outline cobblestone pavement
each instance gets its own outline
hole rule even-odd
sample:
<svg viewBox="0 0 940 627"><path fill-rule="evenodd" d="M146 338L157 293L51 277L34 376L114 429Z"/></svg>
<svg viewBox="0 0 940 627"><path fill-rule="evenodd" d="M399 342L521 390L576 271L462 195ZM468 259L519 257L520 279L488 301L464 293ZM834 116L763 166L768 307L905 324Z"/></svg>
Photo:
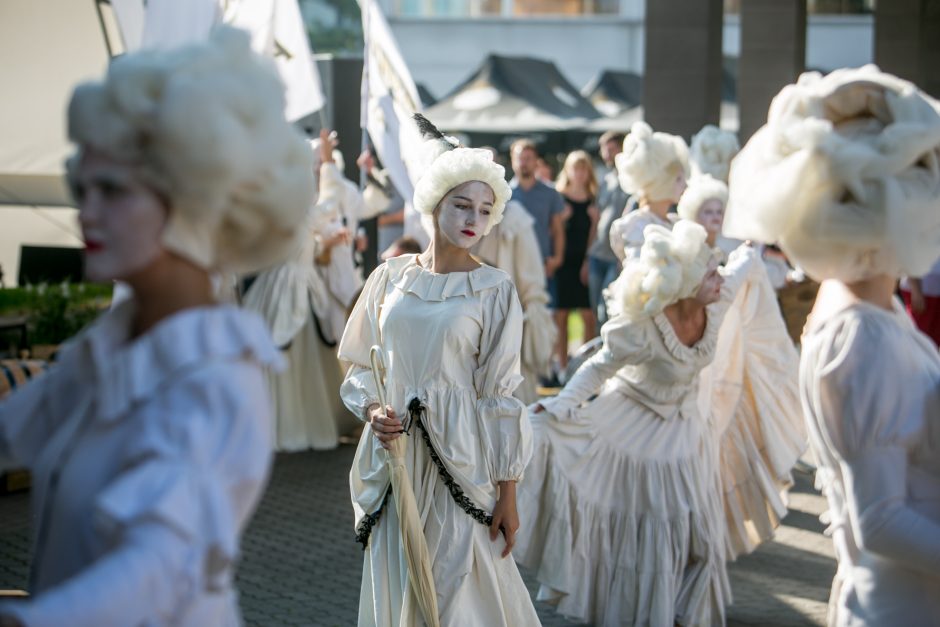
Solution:
<svg viewBox="0 0 940 627"><path fill-rule="evenodd" d="M344 446L329 452L313 452L278 456L270 486L244 540L238 582L246 624L267 627L288 626L347 627L356 623L362 553L353 539L352 514L348 496L347 473L355 448ZM777 538L729 567L736 602L728 610L729 625L793 626L824 625L829 586L836 569L830 542L816 517L825 505L822 498L813 491L807 478L798 476L796 489L790 495L790 513L777 533ZM0 589L25 588L28 572L30 525L27 494L0 496ZM545 627L573 626L542 603L536 605ZM532 577L525 577L531 593L536 589Z"/></svg>

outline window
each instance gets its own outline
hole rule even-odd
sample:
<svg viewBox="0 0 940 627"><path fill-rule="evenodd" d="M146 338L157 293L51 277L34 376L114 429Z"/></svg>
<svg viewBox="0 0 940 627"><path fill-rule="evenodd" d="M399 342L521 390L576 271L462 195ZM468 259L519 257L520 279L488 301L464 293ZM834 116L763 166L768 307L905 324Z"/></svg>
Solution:
<svg viewBox="0 0 940 627"><path fill-rule="evenodd" d="M503 16L514 17L620 15L621 0L388 0L391 15L406 17L470 17Z"/></svg>

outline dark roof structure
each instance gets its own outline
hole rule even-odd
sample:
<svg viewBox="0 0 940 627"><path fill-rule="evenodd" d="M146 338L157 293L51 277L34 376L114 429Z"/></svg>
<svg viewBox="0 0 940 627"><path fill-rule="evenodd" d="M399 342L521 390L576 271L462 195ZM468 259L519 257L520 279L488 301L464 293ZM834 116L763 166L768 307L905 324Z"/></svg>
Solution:
<svg viewBox="0 0 940 627"><path fill-rule="evenodd" d="M478 133L522 133L564 131L582 128L590 121L602 117L595 107L574 88L553 63L535 58L489 55L472 75L435 105L426 110L426 114L439 128L453 132Z"/></svg>

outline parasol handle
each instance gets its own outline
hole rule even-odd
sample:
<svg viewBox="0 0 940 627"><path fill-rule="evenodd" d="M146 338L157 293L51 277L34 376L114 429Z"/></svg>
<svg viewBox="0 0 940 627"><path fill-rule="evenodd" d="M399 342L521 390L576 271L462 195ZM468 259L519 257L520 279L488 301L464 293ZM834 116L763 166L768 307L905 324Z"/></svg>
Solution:
<svg viewBox="0 0 940 627"><path fill-rule="evenodd" d="M373 376L381 409L384 415L387 406L385 394L385 383L384 379L385 367L381 346L377 345L373 345L370 350L370 359Z"/></svg>

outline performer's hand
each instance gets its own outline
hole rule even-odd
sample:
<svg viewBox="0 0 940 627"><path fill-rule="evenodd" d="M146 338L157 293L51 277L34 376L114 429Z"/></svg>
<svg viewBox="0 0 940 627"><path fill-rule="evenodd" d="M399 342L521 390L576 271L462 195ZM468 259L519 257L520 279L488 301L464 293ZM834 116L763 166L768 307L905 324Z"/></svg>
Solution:
<svg viewBox="0 0 940 627"><path fill-rule="evenodd" d="M324 128L320 130L319 136L320 140L319 149L321 163L333 163L334 161L332 154L334 145L333 141L335 138L335 132L331 134L329 130Z"/></svg>
<svg viewBox="0 0 940 627"><path fill-rule="evenodd" d="M336 246L347 244L350 240L350 235L348 230L344 227L342 227L333 235L323 240L323 247L326 249L331 249Z"/></svg>
<svg viewBox="0 0 940 627"><path fill-rule="evenodd" d="M385 449L389 449L391 442L399 437L403 431L403 427L402 423L391 406L386 406L384 413L378 404L374 404L369 410L369 421L373 432Z"/></svg>
<svg viewBox="0 0 940 627"><path fill-rule="evenodd" d="M495 542L502 531L506 544L501 556L505 558L510 554L515 544L516 534L520 525L516 505L516 481L504 481L499 483L500 494L493 512L493 519L490 528L490 539Z"/></svg>
<svg viewBox="0 0 940 627"><path fill-rule="evenodd" d="M371 172L374 166L374 161L371 154L370 150L365 150L358 157L356 162L360 169L364 169L367 174Z"/></svg>
<svg viewBox="0 0 940 627"><path fill-rule="evenodd" d="M580 269L579 276L582 285L587 286L589 285L589 268L587 260L585 260L582 265Z"/></svg>
<svg viewBox="0 0 940 627"><path fill-rule="evenodd" d="M912 290L910 294L911 294L911 308L912 312L917 313L921 313L925 311L926 307L926 302L923 293L920 291L916 291Z"/></svg>

